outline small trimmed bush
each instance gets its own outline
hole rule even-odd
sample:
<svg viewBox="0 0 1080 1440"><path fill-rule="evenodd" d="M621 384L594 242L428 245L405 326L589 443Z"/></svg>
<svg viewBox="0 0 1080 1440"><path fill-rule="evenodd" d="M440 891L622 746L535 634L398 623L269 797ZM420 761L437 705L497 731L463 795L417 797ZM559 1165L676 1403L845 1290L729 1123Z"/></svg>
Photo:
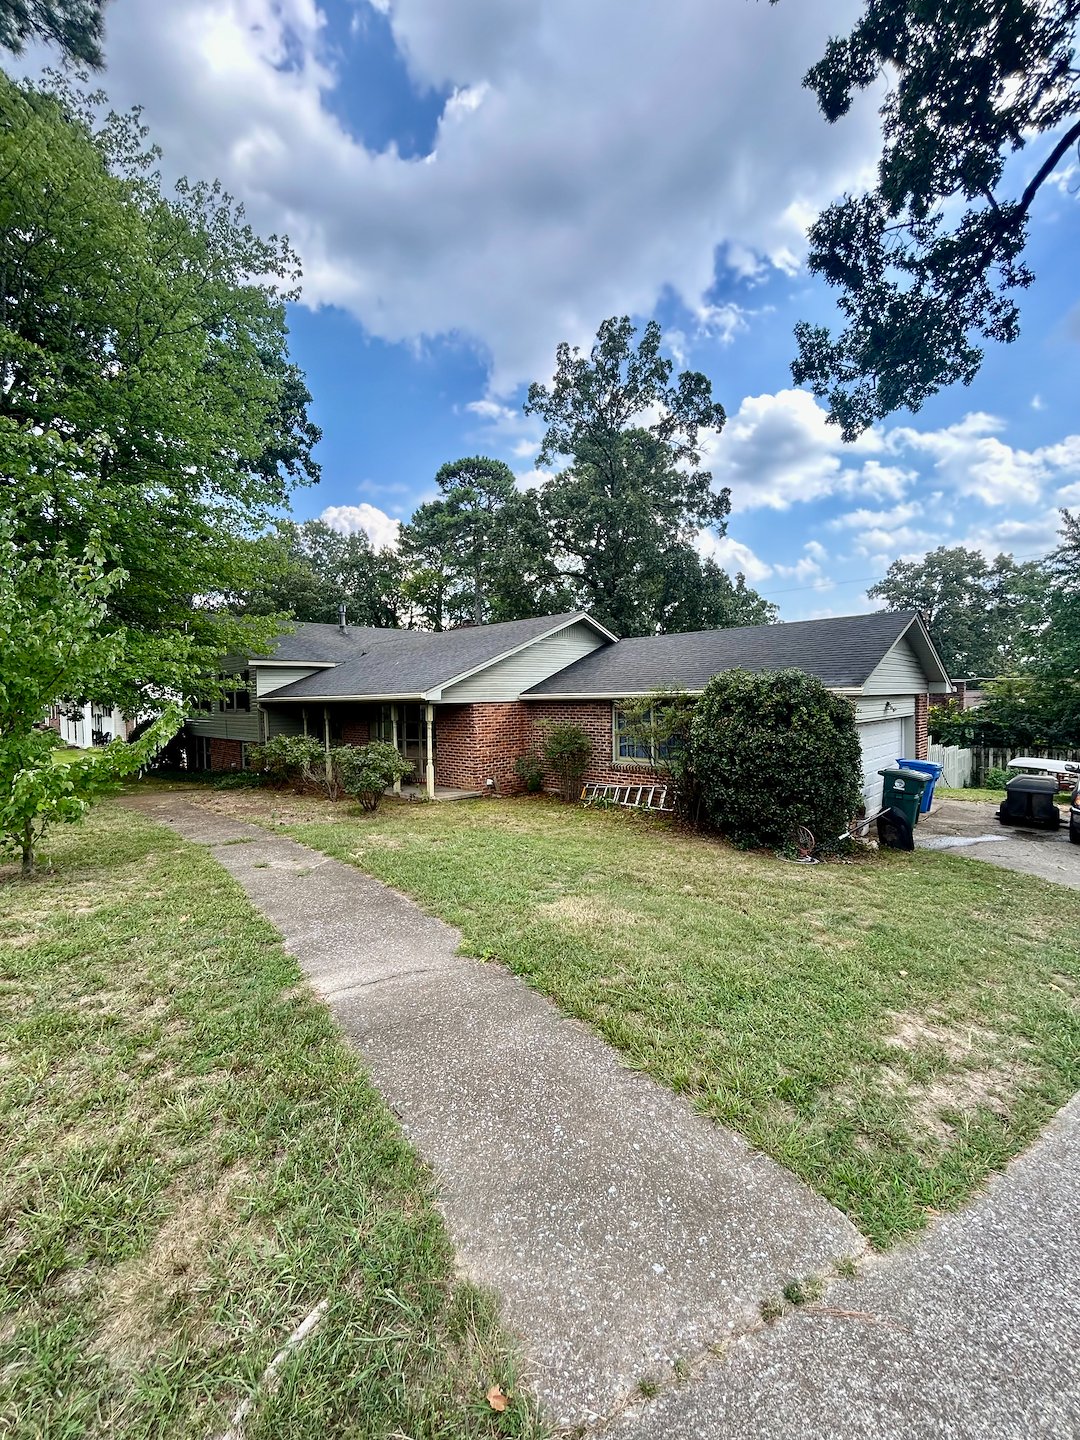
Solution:
<svg viewBox="0 0 1080 1440"><path fill-rule="evenodd" d="M554 771L560 795L563 800L576 802L580 795L584 776L591 756L592 746L588 734L582 727L571 724L555 724L548 732L544 740L543 755L549 767Z"/></svg>
<svg viewBox="0 0 1080 1440"><path fill-rule="evenodd" d="M255 788L260 787L266 783L262 774L252 770L241 770L243 771L228 772L212 778L213 788L220 790Z"/></svg>
<svg viewBox="0 0 1080 1440"><path fill-rule="evenodd" d="M539 792L543 786L545 771L544 758L542 753L535 747L516 758L514 766L515 772L523 782L527 792L534 793Z"/></svg>
<svg viewBox="0 0 1080 1440"><path fill-rule="evenodd" d="M363 809L370 812L376 811L387 789L411 772L413 766L402 757L395 747L385 742L376 741L360 746L342 746L331 751L331 759L338 786L343 792L358 801Z"/></svg>
<svg viewBox="0 0 1080 1440"><path fill-rule="evenodd" d="M861 748L852 704L798 669L759 673L734 670L715 676L699 699L690 728L690 761L701 796L703 820L737 844L748 846L784 846L797 825L807 826L814 834L819 852L837 848L837 838L861 806Z"/></svg>

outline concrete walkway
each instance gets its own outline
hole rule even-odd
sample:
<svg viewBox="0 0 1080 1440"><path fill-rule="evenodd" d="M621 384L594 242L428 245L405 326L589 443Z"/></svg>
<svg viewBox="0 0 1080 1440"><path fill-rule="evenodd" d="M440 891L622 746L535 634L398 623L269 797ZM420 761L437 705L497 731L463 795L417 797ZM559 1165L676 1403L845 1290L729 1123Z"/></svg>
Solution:
<svg viewBox="0 0 1080 1440"><path fill-rule="evenodd" d="M589 1423L617 1412L645 1377L671 1383L676 1360L690 1361L760 1323L760 1303L794 1277L827 1270L842 1256L861 1253L864 1242L846 1218L789 1173L643 1076L629 1071L609 1047L501 967L457 956L459 935L400 895L350 867L265 830L213 814L178 795L135 796L132 806L207 846L277 928L365 1062L410 1138L438 1176L440 1201L466 1274L499 1294L505 1319L521 1336L536 1389L558 1425Z"/></svg>
<svg viewBox="0 0 1080 1440"><path fill-rule="evenodd" d="M872 1262L860 1280L832 1285L822 1302L738 1342L688 1383L603 1430L605 1440L983 1440L1060 1440L1080 1433L1080 1103L1079 1096L1066 1107L1034 1146L1010 1165L967 1210L941 1220L921 1242Z"/></svg>

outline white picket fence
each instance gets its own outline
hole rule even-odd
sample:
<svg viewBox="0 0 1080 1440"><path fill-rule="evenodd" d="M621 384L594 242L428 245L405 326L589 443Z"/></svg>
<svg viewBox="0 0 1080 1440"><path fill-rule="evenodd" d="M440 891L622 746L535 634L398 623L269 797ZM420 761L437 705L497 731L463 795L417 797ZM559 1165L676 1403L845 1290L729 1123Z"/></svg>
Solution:
<svg viewBox="0 0 1080 1440"><path fill-rule="evenodd" d="M929 747L928 760L942 767L941 783L946 787L956 789L963 788L971 784L974 770L974 758L972 748L948 747L932 743Z"/></svg>

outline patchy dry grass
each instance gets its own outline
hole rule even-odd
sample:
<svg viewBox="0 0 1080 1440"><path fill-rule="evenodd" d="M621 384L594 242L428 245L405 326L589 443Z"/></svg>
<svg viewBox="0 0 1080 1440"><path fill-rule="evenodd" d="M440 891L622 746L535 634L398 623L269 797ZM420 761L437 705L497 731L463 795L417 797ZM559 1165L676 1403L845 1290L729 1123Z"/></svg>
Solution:
<svg viewBox="0 0 1080 1440"><path fill-rule="evenodd" d="M1080 958L1071 908L1053 886L960 857L928 852L871 855L855 863L802 867L675 832L642 817L568 808L542 800L385 805L375 817L360 817L347 806L246 794L229 796L230 810L278 828L399 888L463 931L466 952L501 961L618 1046L628 1062L687 1096L701 1112L740 1131L839 1205L874 1243L887 1246L940 1210L955 1207L1029 1141L1080 1084Z"/></svg>
<svg viewBox="0 0 1080 1440"><path fill-rule="evenodd" d="M86 828L58 833L51 848L57 871L32 882L0 877L0 1431L10 1437L214 1440L245 1396L257 1397L244 1429L247 1440L308 1436L425 1437L435 1440L537 1434L532 1406L520 1395L501 1416L483 1398L493 1381L515 1390L514 1364L487 1299L455 1278L453 1253L432 1202L432 1182L269 926L205 851L126 811L104 808ZM291 1354L271 1395L259 1387L265 1366L301 1321L325 1298L329 1308L308 1340Z"/></svg>

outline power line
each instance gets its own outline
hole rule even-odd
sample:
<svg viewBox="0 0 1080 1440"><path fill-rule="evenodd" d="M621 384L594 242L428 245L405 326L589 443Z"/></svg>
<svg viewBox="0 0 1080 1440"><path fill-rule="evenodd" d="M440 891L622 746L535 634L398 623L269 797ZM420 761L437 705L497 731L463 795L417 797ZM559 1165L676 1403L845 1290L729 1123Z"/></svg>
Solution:
<svg viewBox="0 0 1080 1440"><path fill-rule="evenodd" d="M803 592L812 590L824 594L838 587L857 584L875 584L886 578L885 576L875 576L833 581L827 586L811 584L781 589L756 590L761 596L771 596ZM1014 561L1044 557L1048 552L1041 550L1020 555L1010 554L1010 558Z"/></svg>

